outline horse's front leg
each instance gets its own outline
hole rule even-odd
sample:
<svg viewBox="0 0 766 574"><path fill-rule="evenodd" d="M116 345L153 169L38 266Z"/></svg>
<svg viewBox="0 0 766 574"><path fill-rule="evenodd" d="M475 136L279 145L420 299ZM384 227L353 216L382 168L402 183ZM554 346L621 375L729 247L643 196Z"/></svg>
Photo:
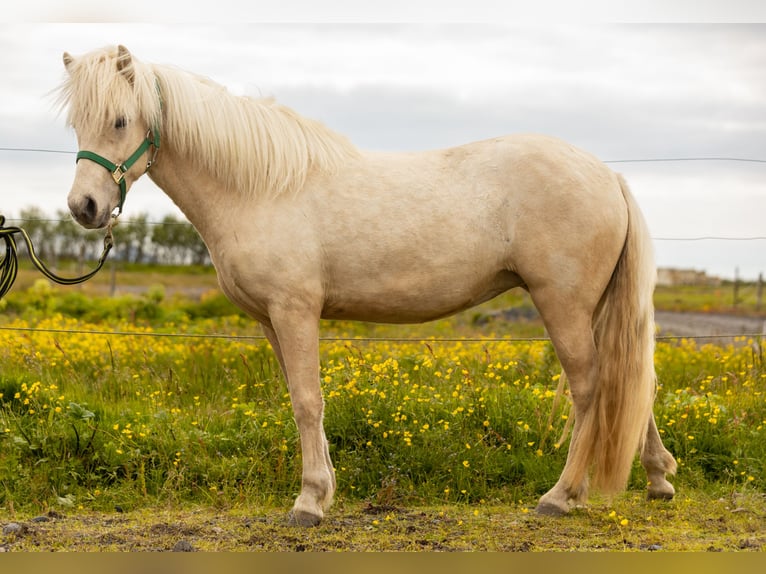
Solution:
<svg viewBox="0 0 766 574"><path fill-rule="evenodd" d="M304 526L315 526L322 520L324 511L331 505L335 489L335 476L323 427L323 403L319 375L318 328L318 314L307 311L301 312L293 310L272 312L270 326L264 326L264 331L274 350L286 377L295 419L300 437L303 467L301 490L291 513L291 522Z"/></svg>

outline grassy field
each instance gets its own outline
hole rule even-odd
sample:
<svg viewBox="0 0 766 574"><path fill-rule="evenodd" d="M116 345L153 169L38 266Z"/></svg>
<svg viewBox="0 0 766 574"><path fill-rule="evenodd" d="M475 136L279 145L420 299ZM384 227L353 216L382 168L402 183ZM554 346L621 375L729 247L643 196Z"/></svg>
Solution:
<svg viewBox="0 0 766 574"><path fill-rule="evenodd" d="M300 485L298 439L285 387L271 351L255 325L236 311L215 289L215 276L202 269L189 276L165 269L161 288L157 276L134 271L129 282L120 277L117 284L138 287L135 294L100 296L104 283L81 289L54 289L42 282L21 283L0 305L0 524L19 521L23 530L0 537L0 548L169 549L182 538L198 549L393 549L406 550L473 549L523 550L570 549L761 549L766 543L766 369L759 341L739 340L736 345L701 345L685 340L659 342L656 357L659 385L655 413L664 442L679 460L676 501L663 503L644 501L645 478L637 462L626 494L611 502L598 500L557 522L534 516L535 500L554 483L564 463L567 444L558 442L569 415L568 404L552 410L560 368L548 342L514 339L544 335L524 293L510 293L477 309L434 323L409 327L330 322L323 324L321 354L327 433L338 478L337 503L321 527L300 535L285 525L285 516ZM717 311L715 291L696 296L694 310ZM685 299L687 292L658 293L658 301ZM190 284L204 294L199 299L183 296Z"/></svg>

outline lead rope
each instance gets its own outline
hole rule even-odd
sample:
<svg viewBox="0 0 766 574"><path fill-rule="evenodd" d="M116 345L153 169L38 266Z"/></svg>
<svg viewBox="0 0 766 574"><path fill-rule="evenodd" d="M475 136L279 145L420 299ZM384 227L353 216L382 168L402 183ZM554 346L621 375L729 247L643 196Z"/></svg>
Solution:
<svg viewBox="0 0 766 574"><path fill-rule="evenodd" d="M27 232L19 227L5 227L5 217L0 214L0 236L5 243L5 255L0 262L0 300L4 297L11 288L17 276L18 267L17 246L13 235L19 233L26 243L31 261L42 274L53 282L63 285L73 285L81 283L91 278L102 268L113 245L112 229L117 220L115 216L112 217L106 229L103 246L103 251L94 270L80 277L70 278L61 277L50 271L35 253L31 240Z"/></svg>

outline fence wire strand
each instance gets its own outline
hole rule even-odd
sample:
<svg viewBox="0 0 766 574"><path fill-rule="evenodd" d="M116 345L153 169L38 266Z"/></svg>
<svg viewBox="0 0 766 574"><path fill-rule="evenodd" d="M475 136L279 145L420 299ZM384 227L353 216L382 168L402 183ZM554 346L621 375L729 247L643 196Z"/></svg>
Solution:
<svg viewBox="0 0 766 574"><path fill-rule="evenodd" d="M217 333L206 334L190 333L168 333L160 332L89 330L10 326L0 326L0 331L8 331L76 335L107 336L150 337L164 338L236 340L266 340L265 335L237 335ZM378 343L386 342L405 343L455 343L459 342L472 343L494 343L509 342L513 343L526 342L551 342L550 337L405 337L369 337L347 336L320 336L319 340L323 342ZM687 336L675 335L659 335L655 337L656 341L699 340L739 339L737 338L760 340L766 333L740 333L736 334L696 335Z"/></svg>
<svg viewBox="0 0 766 574"><path fill-rule="evenodd" d="M766 159L754 158L747 158L731 156L690 156L689 157L639 158L605 159L602 163L651 163L674 162L732 162L755 163L766 163ZM0 152L48 153L75 155L77 151L45 148L19 147L0 147Z"/></svg>

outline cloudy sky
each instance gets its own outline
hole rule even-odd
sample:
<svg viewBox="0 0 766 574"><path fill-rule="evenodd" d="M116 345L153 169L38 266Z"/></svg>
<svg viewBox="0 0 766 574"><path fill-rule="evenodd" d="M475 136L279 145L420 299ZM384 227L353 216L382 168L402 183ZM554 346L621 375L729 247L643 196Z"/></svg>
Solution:
<svg viewBox="0 0 766 574"><path fill-rule="evenodd" d="M272 97L348 136L358 147L381 150L414 150L445 147L508 133L537 132L559 136L607 161L689 158L735 158L760 161L679 161L611 163L612 168L625 174L649 222L659 265L703 269L715 275L753 278L766 269L766 238L766 220L766 24L618 24L557 21L553 24L453 23L286 23L143 23L45 24L32 22L0 23L0 148L56 149L70 153L0 151L0 213L13 218L23 207L38 206L51 215L66 208L66 196L73 176L76 142L49 94L63 78L62 51L77 55L108 44L124 43L138 59L177 66L208 76L238 94ZM153 221L176 209L146 177L131 189L123 217L147 211Z"/></svg>

